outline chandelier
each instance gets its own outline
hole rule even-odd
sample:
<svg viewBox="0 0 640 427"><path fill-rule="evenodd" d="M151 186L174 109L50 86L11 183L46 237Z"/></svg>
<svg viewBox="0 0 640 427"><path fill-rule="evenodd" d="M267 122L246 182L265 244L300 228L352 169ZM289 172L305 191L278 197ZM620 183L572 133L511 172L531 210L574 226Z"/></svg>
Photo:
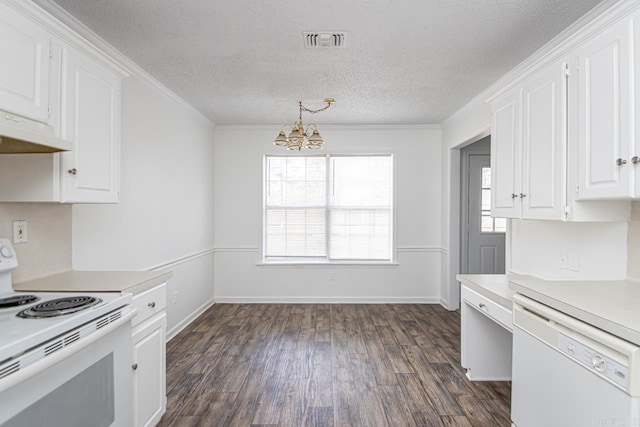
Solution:
<svg viewBox="0 0 640 427"><path fill-rule="evenodd" d="M285 147L289 150L300 150L304 145L307 149L314 150L322 149L324 142L317 129L317 125L312 123L304 127L302 119L302 112L304 111L313 114L326 110L336 101L332 98L324 98L325 106L317 110L313 110L306 107L299 100L299 114L298 121L291 125L284 125L274 141L274 145L281 147ZM291 132L286 136L284 129L287 127L291 128Z"/></svg>

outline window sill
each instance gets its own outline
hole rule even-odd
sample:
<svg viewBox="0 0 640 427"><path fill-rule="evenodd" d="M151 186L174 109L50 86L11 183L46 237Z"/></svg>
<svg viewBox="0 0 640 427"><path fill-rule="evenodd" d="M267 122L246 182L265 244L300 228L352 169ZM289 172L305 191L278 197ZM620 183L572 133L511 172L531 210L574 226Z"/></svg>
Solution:
<svg viewBox="0 0 640 427"><path fill-rule="evenodd" d="M310 267L314 268L316 267L320 268L353 267L398 267L400 264L394 261L387 262L387 261L325 261L320 262L304 261L299 262L293 261L277 261L267 262L263 261L256 264L259 267L303 268Z"/></svg>

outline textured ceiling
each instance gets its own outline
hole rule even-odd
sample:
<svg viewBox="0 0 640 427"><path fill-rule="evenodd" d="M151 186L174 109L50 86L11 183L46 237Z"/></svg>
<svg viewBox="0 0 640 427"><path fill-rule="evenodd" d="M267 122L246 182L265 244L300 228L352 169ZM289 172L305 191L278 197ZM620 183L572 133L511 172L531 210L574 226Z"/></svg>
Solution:
<svg viewBox="0 0 640 427"><path fill-rule="evenodd" d="M312 108L320 107L324 97L337 98L331 109L313 117L314 122L332 124L412 124L439 123L596 5L601 0L276 0L54 0L61 6L217 124L273 124L291 122L297 117L297 100L304 100ZM348 33L346 49L304 49L302 33L306 31L344 31Z"/></svg>

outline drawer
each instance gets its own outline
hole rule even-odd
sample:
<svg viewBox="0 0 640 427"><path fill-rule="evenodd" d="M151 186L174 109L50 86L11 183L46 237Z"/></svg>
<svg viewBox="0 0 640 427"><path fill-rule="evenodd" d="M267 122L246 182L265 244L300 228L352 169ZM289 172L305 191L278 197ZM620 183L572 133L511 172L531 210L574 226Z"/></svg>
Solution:
<svg viewBox="0 0 640 427"><path fill-rule="evenodd" d="M133 301L132 306L137 310L137 314L132 321L132 326L139 324L156 314L163 312L166 308L166 284L162 284L157 286L133 297Z"/></svg>
<svg viewBox="0 0 640 427"><path fill-rule="evenodd" d="M510 331L512 331L512 311L500 305L486 297L472 290L465 286L462 286L462 292L461 296L463 301L477 310L481 312L506 328Z"/></svg>

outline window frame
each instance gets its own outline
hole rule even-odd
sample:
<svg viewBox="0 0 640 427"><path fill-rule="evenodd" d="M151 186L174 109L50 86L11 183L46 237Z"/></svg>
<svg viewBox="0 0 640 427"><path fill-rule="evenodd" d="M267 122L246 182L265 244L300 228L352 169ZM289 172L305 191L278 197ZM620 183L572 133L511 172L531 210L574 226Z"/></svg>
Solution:
<svg viewBox="0 0 640 427"><path fill-rule="evenodd" d="M262 184L263 193L262 204L262 227L260 231L260 260L257 265L266 266L308 265L317 266L327 265L331 266L348 265L390 266L399 265L397 261L397 226L396 222L397 218L397 186L396 155L392 152L381 152L377 153L332 153L295 155L297 154L280 154L270 153L263 156ZM333 259L329 258L331 226L330 219L331 212L330 195L332 182L331 175L333 167L330 159L337 157L389 157L391 162L391 190L389 208L391 217L389 223L391 236L389 244L389 251L390 259ZM317 157L324 158L326 163L325 178L325 204L321 208L325 210L325 256L321 257L294 256L286 257L266 257L267 195L268 162L269 158L285 158L288 157Z"/></svg>

